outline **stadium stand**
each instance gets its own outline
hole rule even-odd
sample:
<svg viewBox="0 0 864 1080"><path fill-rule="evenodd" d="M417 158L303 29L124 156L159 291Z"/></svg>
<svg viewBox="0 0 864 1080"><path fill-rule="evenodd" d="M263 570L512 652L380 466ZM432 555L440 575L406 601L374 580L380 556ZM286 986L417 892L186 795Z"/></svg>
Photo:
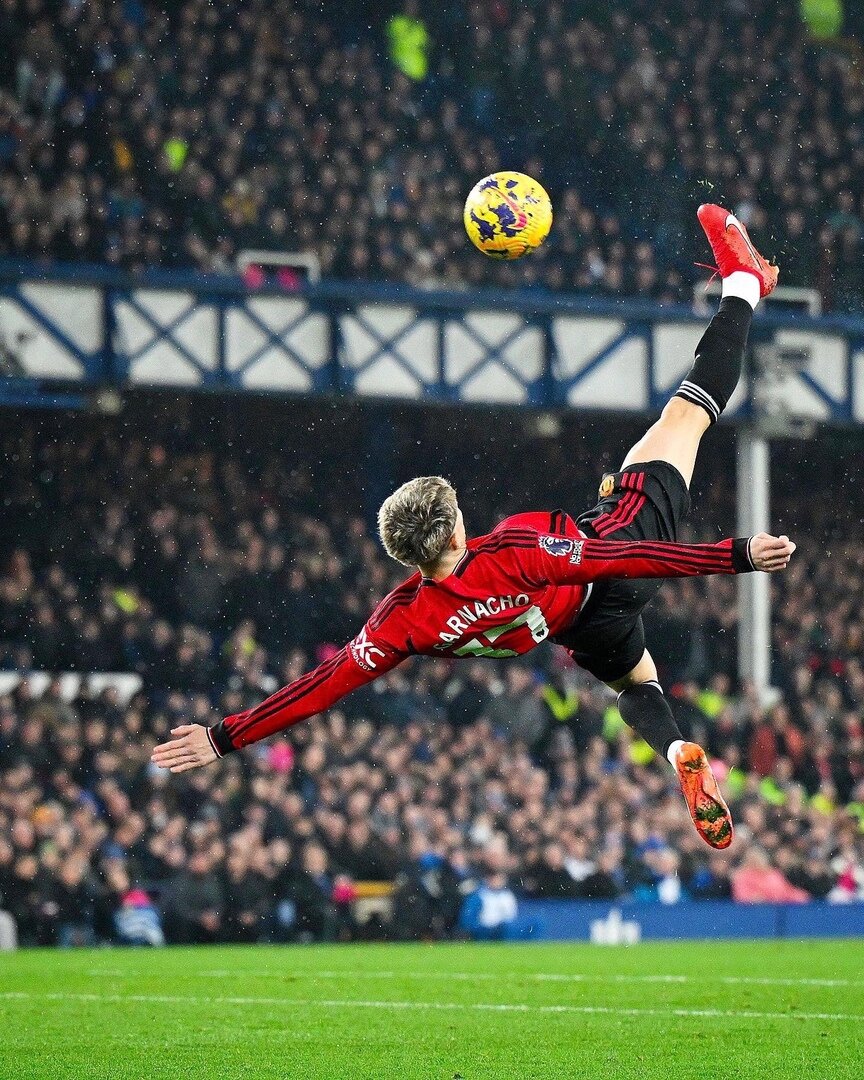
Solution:
<svg viewBox="0 0 864 1080"><path fill-rule="evenodd" d="M845 39L814 37L794 15L778 20L770 0L751 0L744 20L737 0L706 6L691 0L628 0L607 9L576 0L448 0L428 8L369 0L349 6L316 0L192 0L181 5L145 0L108 5L60 0L2 0L0 18L0 254L13 258L97 262L131 270L161 266L231 271L239 249L259 248L316 253L326 277L454 286L501 285L680 300L692 295L691 212L705 196L726 201L767 240L788 284L817 286L828 309L864 311L864 214L860 13L850 12ZM546 248L519 269L475 258L460 236L461 202L478 177L506 164L540 176L555 197L556 225Z"/></svg>
<svg viewBox="0 0 864 1080"><path fill-rule="evenodd" d="M351 637L375 601L401 577L374 541L373 512L392 485L418 472L446 471L457 484L476 532L527 506L588 507L600 476L637 430L632 423L566 416L558 439L537 438L521 414L458 413L458 446L440 411L391 411L256 401L204 404L137 396L117 418L4 413L0 471L0 782L0 944L160 943L484 935L467 897L475 887L495 893L505 924L513 898L635 898L646 902L864 900L864 616L864 565L856 539L864 508L850 437L838 431L785 448L772 491L774 520L789 533L820 536L774 585L774 703L736 684L735 584L727 580L667 584L650 613L651 643L684 728L718 759L739 829L731 854L708 851L693 834L673 778L624 729L611 695L546 649L514 664L411 662L315 721L222 763L218 786L211 771L171 778L148 765L149 750L182 718L207 722L258 700ZM782 265L784 284L816 286L827 310L864 313L863 15L850 10L845 32L777 16L769 0L733 1L627 0L603 10L582 0L443 0L439 3L311 0L122 0L0 0L0 259L101 264L135 273L156 267L232 272L243 248L312 252L329 279L407 282L425 287L512 286L674 302L692 297L692 209L705 198L727 200ZM507 165L538 175L553 193L557 222L547 245L517 269L477 257L461 235L461 203L478 176ZM733 530L732 439L717 431L714 454L698 475L691 539L712 539ZM94 671L133 675L131 694L90 682ZM83 675L71 692L58 673Z"/></svg>
<svg viewBox="0 0 864 1080"><path fill-rule="evenodd" d="M4 514L0 523L0 667L24 677L0 698L0 906L12 911L23 943L300 940L459 934L463 898L476 882L529 897L633 897L644 900L864 898L864 672L861 665L862 617L852 601L864 588L860 546L850 540L864 512L844 434L784 447L773 516L789 532L828 536L825 551L812 550L775 584L775 702L765 707L735 681L735 586L725 579L667 585L654 607L650 633L682 723L722 764L739 832L731 854L709 851L692 831L673 776L627 736L610 694L544 647L525 664L410 662L319 718L223 762L217 785L210 770L172 778L148 765L149 750L182 717L205 722L260 698L350 637L401 571L384 558L370 527L381 489L435 463L454 479L475 532L516 508L590 505L598 476L628 442L630 420L616 425L614 441L598 418L567 416L557 439L539 439L515 410L490 432L486 413L392 410L259 400L230 402L137 397L118 418L20 414L2 432ZM707 540L732 531L731 435L717 431L712 455L697 473L693 537ZM37 690L31 670L135 672L143 685L130 696L82 684L69 700L57 679ZM844 514L837 516L836 490L844 490Z"/></svg>

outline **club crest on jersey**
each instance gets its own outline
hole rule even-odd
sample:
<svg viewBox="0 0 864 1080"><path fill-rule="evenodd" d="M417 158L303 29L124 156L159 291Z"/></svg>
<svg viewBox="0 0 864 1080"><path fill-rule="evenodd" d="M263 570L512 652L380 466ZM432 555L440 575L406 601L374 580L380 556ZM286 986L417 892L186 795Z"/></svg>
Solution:
<svg viewBox="0 0 864 1080"><path fill-rule="evenodd" d="M571 539L563 537L547 535L543 535L539 537L539 545L548 555L563 557L570 555L573 551L575 542Z"/></svg>
<svg viewBox="0 0 864 1080"><path fill-rule="evenodd" d="M370 642L365 627L361 632L349 645L349 649L354 660L361 668L367 671L375 670L377 666L374 657L384 658L385 654L382 650Z"/></svg>
<svg viewBox="0 0 864 1080"><path fill-rule="evenodd" d="M615 480L614 476L610 474L603 478L599 488L598 495L599 499L605 499L613 493L615 486Z"/></svg>

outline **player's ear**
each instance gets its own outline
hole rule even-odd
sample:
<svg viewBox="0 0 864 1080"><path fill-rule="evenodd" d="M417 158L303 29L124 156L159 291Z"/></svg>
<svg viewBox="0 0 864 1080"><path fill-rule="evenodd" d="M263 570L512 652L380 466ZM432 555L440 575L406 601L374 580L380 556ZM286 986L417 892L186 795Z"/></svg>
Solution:
<svg viewBox="0 0 864 1080"><path fill-rule="evenodd" d="M459 550L465 544L466 535L464 525L464 520L461 511L457 511L457 517L453 533L450 540L450 546L451 550Z"/></svg>
<svg viewBox="0 0 864 1080"><path fill-rule="evenodd" d="M460 511L457 505L457 513L456 520L453 532L448 542L448 550L459 550L462 545L465 536L463 519Z"/></svg>

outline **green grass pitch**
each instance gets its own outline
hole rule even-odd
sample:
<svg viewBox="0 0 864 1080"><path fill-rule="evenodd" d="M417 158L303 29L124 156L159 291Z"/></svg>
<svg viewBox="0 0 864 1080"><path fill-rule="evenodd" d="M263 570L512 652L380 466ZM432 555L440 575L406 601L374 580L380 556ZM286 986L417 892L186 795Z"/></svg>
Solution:
<svg viewBox="0 0 864 1080"><path fill-rule="evenodd" d="M18 1080L112 1080L269 1078L315 1080L544 1080L587 1077L608 1080L772 1080L839 1080L864 1077L864 941L645 944L628 948L554 944L289 947L236 947L156 950L37 951L0 955L0 1077Z"/></svg>

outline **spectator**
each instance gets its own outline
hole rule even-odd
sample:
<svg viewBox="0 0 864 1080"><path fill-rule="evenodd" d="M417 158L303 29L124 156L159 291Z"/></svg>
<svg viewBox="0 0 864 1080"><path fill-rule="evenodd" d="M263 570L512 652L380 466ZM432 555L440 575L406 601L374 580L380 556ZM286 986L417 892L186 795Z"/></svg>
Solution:
<svg viewBox="0 0 864 1080"><path fill-rule="evenodd" d="M667 904L675 904L687 898L687 892L682 886L679 874L679 855L670 848L653 846L645 853L644 860L648 873L645 881L634 888L633 895L635 900Z"/></svg>
<svg viewBox="0 0 864 1080"><path fill-rule="evenodd" d="M805 891L792 885L779 870L771 867L765 852L753 846L746 854L741 867L732 874L732 895L736 901L744 903L804 903L810 898Z"/></svg>
<svg viewBox="0 0 864 1080"><path fill-rule="evenodd" d="M91 876L88 861L82 854L76 854L60 863L49 897L43 905L43 913L56 922L57 942L61 947L72 947L91 946L95 941L95 922L96 888Z"/></svg>
<svg viewBox="0 0 864 1080"><path fill-rule="evenodd" d="M548 722L543 705L540 688L535 681L531 669L520 664L511 664L506 669L504 686L498 696L492 700L485 712L493 727L510 741L523 741L529 748L537 745L546 732Z"/></svg>
<svg viewBox="0 0 864 1080"><path fill-rule="evenodd" d="M441 854L433 850L422 835L416 834L412 839L409 851L410 860L396 879L393 897L393 927L396 937L405 940L434 940L451 936L457 924L461 902L459 875Z"/></svg>
<svg viewBox="0 0 864 1080"><path fill-rule="evenodd" d="M848 837L831 862L831 869L837 876L836 884L828 895L829 901L844 903L864 899L864 861L861 857L857 844Z"/></svg>
<svg viewBox="0 0 864 1080"><path fill-rule="evenodd" d="M785 876L790 884L806 893L811 898L817 900L823 900L828 897L837 880L837 875L832 871L830 865L815 851L811 851L805 859L792 866Z"/></svg>
<svg viewBox="0 0 864 1080"><path fill-rule="evenodd" d="M564 866L570 876L577 884L581 883L596 870L596 864L590 857L590 847L586 837L578 833L563 838L566 855L564 861Z"/></svg>
<svg viewBox="0 0 864 1080"><path fill-rule="evenodd" d="M368 822L362 819L355 819L349 823L344 841L338 850L339 863L352 879L366 881L386 881L394 878L401 864L401 852L397 849L388 848L373 832Z"/></svg>
<svg viewBox="0 0 864 1080"><path fill-rule="evenodd" d="M506 849L498 842L491 842L484 851L484 873L479 886L464 899L458 926L474 940L502 940L512 936L515 930L518 907L516 896L510 887L505 869L508 860Z"/></svg>
<svg viewBox="0 0 864 1080"><path fill-rule="evenodd" d="M143 889L131 889L121 897L119 907L114 916L116 934L119 944L138 946L160 946L166 944L161 925L158 911L150 896Z"/></svg>
<svg viewBox="0 0 864 1080"><path fill-rule="evenodd" d="M690 880L690 891L694 900L728 900L732 898L732 886L729 874L729 860L725 854L713 853L707 862L696 869Z"/></svg>
<svg viewBox="0 0 864 1080"><path fill-rule="evenodd" d="M170 941L183 944L213 943L219 939L224 923L225 903L223 889L213 869L213 859L207 851L199 850L189 854L188 868L181 870L173 880L163 900L163 908L167 934Z"/></svg>
<svg viewBox="0 0 864 1080"><path fill-rule="evenodd" d="M291 928L300 940L312 940L335 941L345 928L344 913L339 910L333 900L334 881L325 849L315 842L308 842L303 850L300 869L287 884L284 892L290 897L295 910L294 918Z"/></svg>
<svg viewBox="0 0 864 1080"><path fill-rule="evenodd" d="M412 80L423 81L428 73L430 40L428 30L420 17L420 6L417 0L406 0L403 13L392 15L387 25L387 35L389 40L391 60L398 69Z"/></svg>
<svg viewBox="0 0 864 1080"><path fill-rule="evenodd" d="M224 888L225 902L224 912L223 939L234 942L254 942L264 938L268 929L268 918L272 905L269 883L259 870L250 865L250 861L239 846L235 846L226 859Z"/></svg>
<svg viewBox="0 0 864 1080"><path fill-rule="evenodd" d="M598 858L596 868L581 881L580 895L586 899L598 900L603 899L609 900L618 898L623 893L623 873L621 852L613 847L609 847L602 851Z"/></svg>
<svg viewBox="0 0 864 1080"><path fill-rule="evenodd" d="M557 899L571 899L579 894L579 886L565 867L563 851L559 844L551 843L544 847L538 864L529 876L530 886L523 882L529 895L536 898Z"/></svg>
<svg viewBox="0 0 864 1080"><path fill-rule="evenodd" d="M842 29L844 16L842 0L800 0L801 17L814 37L821 40L837 36Z"/></svg>

